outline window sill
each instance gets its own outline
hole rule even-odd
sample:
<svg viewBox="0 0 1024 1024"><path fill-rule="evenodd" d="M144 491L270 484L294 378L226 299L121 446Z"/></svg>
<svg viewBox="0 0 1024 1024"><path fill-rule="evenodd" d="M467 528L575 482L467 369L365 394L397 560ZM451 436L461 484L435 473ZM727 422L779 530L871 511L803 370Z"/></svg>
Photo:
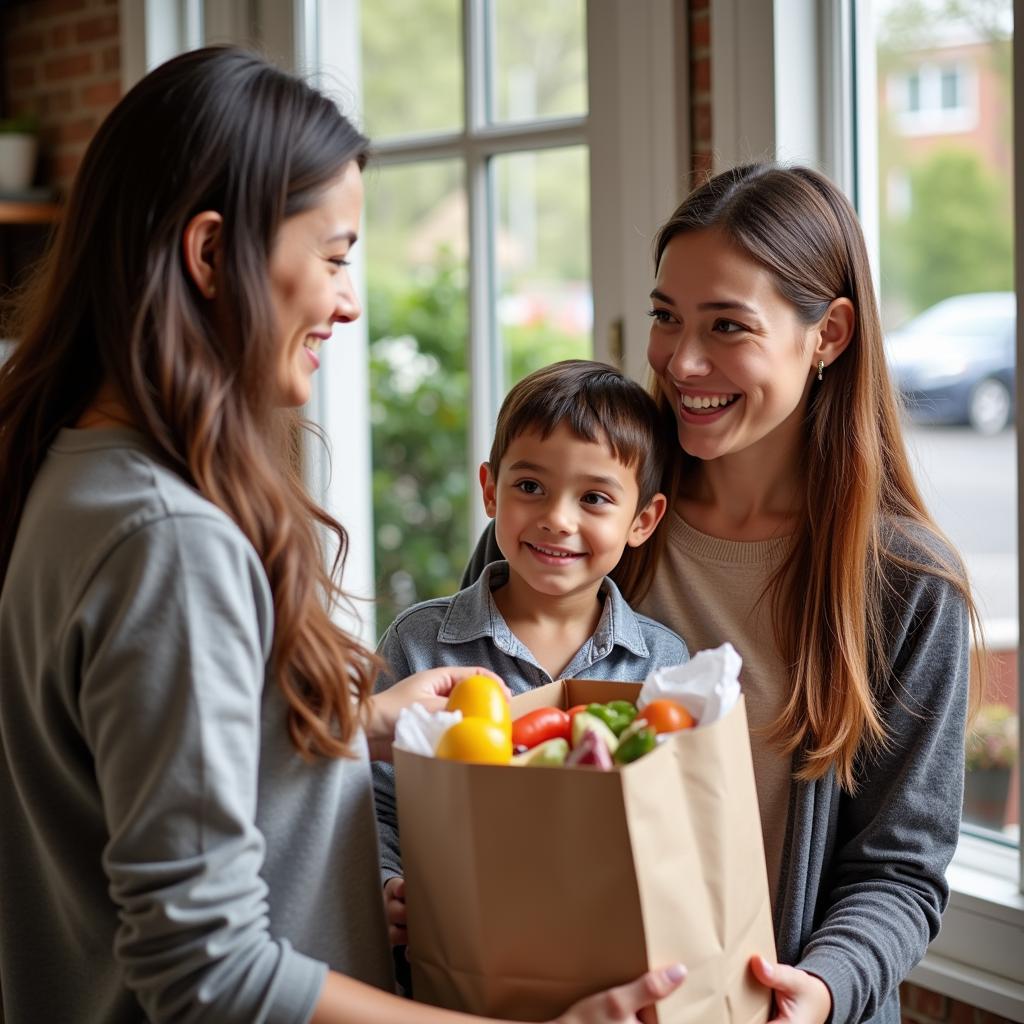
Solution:
<svg viewBox="0 0 1024 1024"><path fill-rule="evenodd" d="M1024 959L1020 956L1024 945L1024 896L1018 887L1019 850L970 836L962 836L956 855L947 873L952 893L940 933L910 978L915 984L1017 1022L1024 1022Z"/></svg>

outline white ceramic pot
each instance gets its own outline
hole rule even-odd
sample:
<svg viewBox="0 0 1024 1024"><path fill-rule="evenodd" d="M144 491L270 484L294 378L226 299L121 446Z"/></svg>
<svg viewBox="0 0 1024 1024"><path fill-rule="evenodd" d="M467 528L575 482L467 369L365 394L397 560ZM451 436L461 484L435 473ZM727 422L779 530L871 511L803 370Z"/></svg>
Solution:
<svg viewBox="0 0 1024 1024"><path fill-rule="evenodd" d="M25 133L0 133L0 190L11 191L27 190L32 185L35 169L38 141L36 135Z"/></svg>

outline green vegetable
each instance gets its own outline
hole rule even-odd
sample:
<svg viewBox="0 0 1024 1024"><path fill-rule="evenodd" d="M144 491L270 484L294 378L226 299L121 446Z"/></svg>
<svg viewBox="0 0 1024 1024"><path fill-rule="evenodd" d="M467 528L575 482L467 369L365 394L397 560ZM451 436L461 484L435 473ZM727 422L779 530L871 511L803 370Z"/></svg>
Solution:
<svg viewBox="0 0 1024 1024"><path fill-rule="evenodd" d="M569 754L569 745L566 739L559 737L548 740L525 752L512 758L512 764L523 766L558 766L564 764Z"/></svg>
<svg viewBox="0 0 1024 1024"><path fill-rule="evenodd" d="M580 743L585 733L589 730L595 732L599 738L603 740L608 749L609 753L613 753L618 745L618 738L602 718L592 714L588 711L575 714L572 725L572 745L575 749Z"/></svg>
<svg viewBox="0 0 1024 1024"><path fill-rule="evenodd" d="M656 734L652 729L642 728L622 742L614 752L615 763L626 764L634 761L653 750L656 744Z"/></svg>
<svg viewBox="0 0 1024 1024"><path fill-rule="evenodd" d="M648 728L649 724L646 718L640 713L622 733L619 737L620 744L643 729Z"/></svg>
<svg viewBox="0 0 1024 1024"><path fill-rule="evenodd" d="M624 700L615 700L607 702L607 706L623 714L628 715L631 719L635 717L637 713L637 708L632 702Z"/></svg>
<svg viewBox="0 0 1024 1024"><path fill-rule="evenodd" d="M637 713L636 708L628 702L622 701L615 701L605 704L592 703L587 706L587 713L602 720L616 736L620 735L635 717Z"/></svg>

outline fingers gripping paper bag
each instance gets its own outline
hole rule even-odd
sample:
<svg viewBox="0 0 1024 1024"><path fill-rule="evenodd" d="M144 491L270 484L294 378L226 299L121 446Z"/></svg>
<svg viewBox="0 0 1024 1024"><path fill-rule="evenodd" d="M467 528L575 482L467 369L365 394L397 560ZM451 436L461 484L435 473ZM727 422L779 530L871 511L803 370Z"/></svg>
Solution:
<svg viewBox="0 0 1024 1024"><path fill-rule="evenodd" d="M400 834L407 891L409 943L415 999L445 1007L507 1019L545 1021L583 997L680 960L689 968L685 985L658 1006L659 1024L752 1024L768 1020L770 997L748 971L750 955L774 953L769 897L743 697L710 724L723 687L706 676L719 674L730 649L699 653L688 665L654 674L644 685L566 679L512 699L514 718L542 706L563 706L625 698L639 703L668 694L685 704L702 725L672 735L644 758L614 770L465 764L395 749Z"/></svg>

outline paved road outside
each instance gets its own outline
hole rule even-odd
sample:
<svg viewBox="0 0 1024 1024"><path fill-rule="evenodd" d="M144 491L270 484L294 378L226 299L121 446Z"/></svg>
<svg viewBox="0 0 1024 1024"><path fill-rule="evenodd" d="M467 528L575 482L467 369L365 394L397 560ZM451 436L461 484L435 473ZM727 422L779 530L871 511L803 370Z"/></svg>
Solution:
<svg viewBox="0 0 1024 1024"><path fill-rule="evenodd" d="M908 445L918 482L932 513L965 557L990 640L995 646L1016 645L1018 608L1017 575L1017 497L1016 434L1010 429L994 437L981 437L968 428L911 426L907 430Z"/></svg>

